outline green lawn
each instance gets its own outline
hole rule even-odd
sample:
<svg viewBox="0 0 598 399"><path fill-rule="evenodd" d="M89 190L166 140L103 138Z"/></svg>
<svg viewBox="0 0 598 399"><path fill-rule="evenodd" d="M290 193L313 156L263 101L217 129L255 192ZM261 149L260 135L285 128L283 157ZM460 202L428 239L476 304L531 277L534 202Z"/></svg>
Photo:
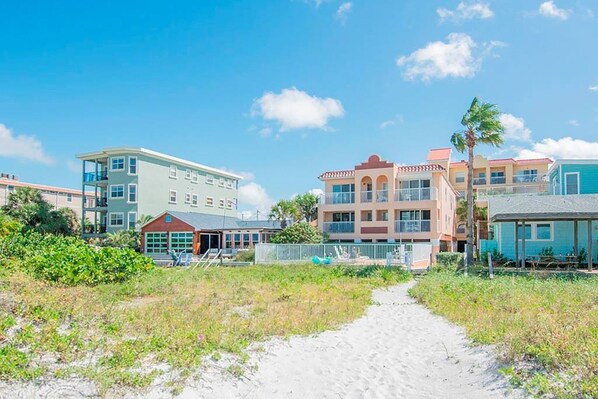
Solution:
<svg viewBox="0 0 598 399"><path fill-rule="evenodd" d="M196 370L205 355L217 357L224 353L236 354L240 365L248 358L245 350L250 343L276 336L313 333L337 327L362 315L370 302L373 289L409 279L409 274L372 267L357 271L350 269L302 266L256 266L237 268L214 268L207 271L158 268L124 283L89 286L63 287L36 280L18 271L0 270L0 380L33 379L42 375L53 375L61 378L78 375L87 377L97 382L104 394L110 386L146 386L161 372L147 368L140 370L140 366L150 364L167 364L180 371L179 382ZM231 372L238 373L240 368L234 367ZM178 381L173 381L174 390Z"/></svg>
<svg viewBox="0 0 598 399"><path fill-rule="evenodd" d="M467 277L450 272L439 272L426 275L411 291L411 295L438 314L466 328L469 337L476 343L496 345L507 363L514 366L504 368L503 372L509 376L513 383L523 385L531 392L539 396L566 398L598 398L598 278L556 278L538 279L530 277L514 277L500 276L493 279L473 276Z"/></svg>

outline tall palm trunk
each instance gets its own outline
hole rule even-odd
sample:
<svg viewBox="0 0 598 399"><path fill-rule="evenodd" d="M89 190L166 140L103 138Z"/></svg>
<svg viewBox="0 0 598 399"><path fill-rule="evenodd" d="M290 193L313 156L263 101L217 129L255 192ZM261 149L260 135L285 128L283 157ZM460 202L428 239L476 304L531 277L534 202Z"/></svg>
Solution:
<svg viewBox="0 0 598 399"><path fill-rule="evenodd" d="M473 190L474 156L473 152L475 143L471 134L468 134L468 168L467 191L467 218L466 225L467 231L466 254L466 261L464 265L466 275L467 273L468 267L473 264L473 255L474 233L474 201Z"/></svg>

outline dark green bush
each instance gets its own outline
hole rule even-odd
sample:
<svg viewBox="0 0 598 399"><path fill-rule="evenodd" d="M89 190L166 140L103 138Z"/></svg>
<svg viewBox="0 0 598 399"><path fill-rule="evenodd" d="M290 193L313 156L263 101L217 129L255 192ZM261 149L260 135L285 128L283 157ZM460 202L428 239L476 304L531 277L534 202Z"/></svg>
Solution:
<svg viewBox="0 0 598 399"><path fill-rule="evenodd" d="M36 278L66 285L94 285L105 283L123 282L132 277L145 272L153 268L153 261L149 258L143 256L130 249L120 249L109 247L100 248L89 245L79 238L48 235L43 235L33 232L23 234L13 234L0 241L0 256L4 259L8 259L13 267L19 268Z"/></svg>
<svg viewBox="0 0 598 399"><path fill-rule="evenodd" d="M491 252L492 262L493 262L493 266L503 266L507 265L512 262L505 255L500 252L499 252L497 248L493 248ZM488 266L488 254L489 253L485 252L481 254L481 260L484 265Z"/></svg>
<svg viewBox="0 0 598 399"><path fill-rule="evenodd" d="M439 252L436 256L436 262L438 266L445 268L456 269L463 264L463 254L458 252Z"/></svg>
<svg viewBox="0 0 598 399"><path fill-rule="evenodd" d="M246 250L242 250L238 251L236 257L235 255L235 259L236 261L245 262L254 262L255 260L255 250L253 249L250 249Z"/></svg>

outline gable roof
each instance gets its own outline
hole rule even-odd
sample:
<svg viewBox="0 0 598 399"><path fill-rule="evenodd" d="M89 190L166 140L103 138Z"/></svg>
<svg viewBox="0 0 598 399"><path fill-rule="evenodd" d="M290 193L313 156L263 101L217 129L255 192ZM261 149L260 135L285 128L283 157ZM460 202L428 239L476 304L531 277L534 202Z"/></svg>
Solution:
<svg viewBox="0 0 598 399"><path fill-rule="evenodd" d="M587 220L589 219L598 220L598 194L584 194L582 195L531 195L490 197L488 206L489 218L492 222L509 221L539 221L562 220Z"/></svg>
<svg viewBox="0 0 598 399"><path fill-rule="evenodd" d="M193 212L167 211L148 222L143 226L148 225L163 215L168 214L190 225L196 230L227 230L250 229L272 229L277 230L281 229L280 222L273 220L244 220L234 217Z"/></svg>

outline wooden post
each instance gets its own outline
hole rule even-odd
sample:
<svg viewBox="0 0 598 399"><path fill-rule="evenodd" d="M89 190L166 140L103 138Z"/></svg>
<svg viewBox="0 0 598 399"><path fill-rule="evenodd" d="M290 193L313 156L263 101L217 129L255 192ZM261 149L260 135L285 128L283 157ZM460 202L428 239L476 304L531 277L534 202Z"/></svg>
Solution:
<svg viewBox="0 0 598 399"><path fill-rule="evenodd" d="M574 254L576 258L577 258L579 254L578 235L578 221L576 220L574 220Z"/></svg>
<svg viewBox="0 0 598 399"><path fill-rule="evenodd" d="M493 279L494 276L493 271L492 256L491 252L488 252L488 257L489 275L490 279Z"/></svg>
<svg viewBox="0 0 598 399"><path fill-rule="evenodd" d="M592 220L587 220L588 226L587 228L588 242L587 250L588 254L588 269L590 272L593 268L593 262L592 241L593 240L592 233Z"/></svg>
<svg viewBox="0 0 598 399"><path fill-rule="evenodd" d="M522 223L522 268L525 269L526 257L526 247L525 243L526 243L525 239L526 233L526 223L524 220Z"/></svg>
<svg viewBox="0 0 598 399"><path fill-rule="evenodd" d="M519 250L519 223L517 220L515 223L515 263L516 267L520 267Z"/></svg>

